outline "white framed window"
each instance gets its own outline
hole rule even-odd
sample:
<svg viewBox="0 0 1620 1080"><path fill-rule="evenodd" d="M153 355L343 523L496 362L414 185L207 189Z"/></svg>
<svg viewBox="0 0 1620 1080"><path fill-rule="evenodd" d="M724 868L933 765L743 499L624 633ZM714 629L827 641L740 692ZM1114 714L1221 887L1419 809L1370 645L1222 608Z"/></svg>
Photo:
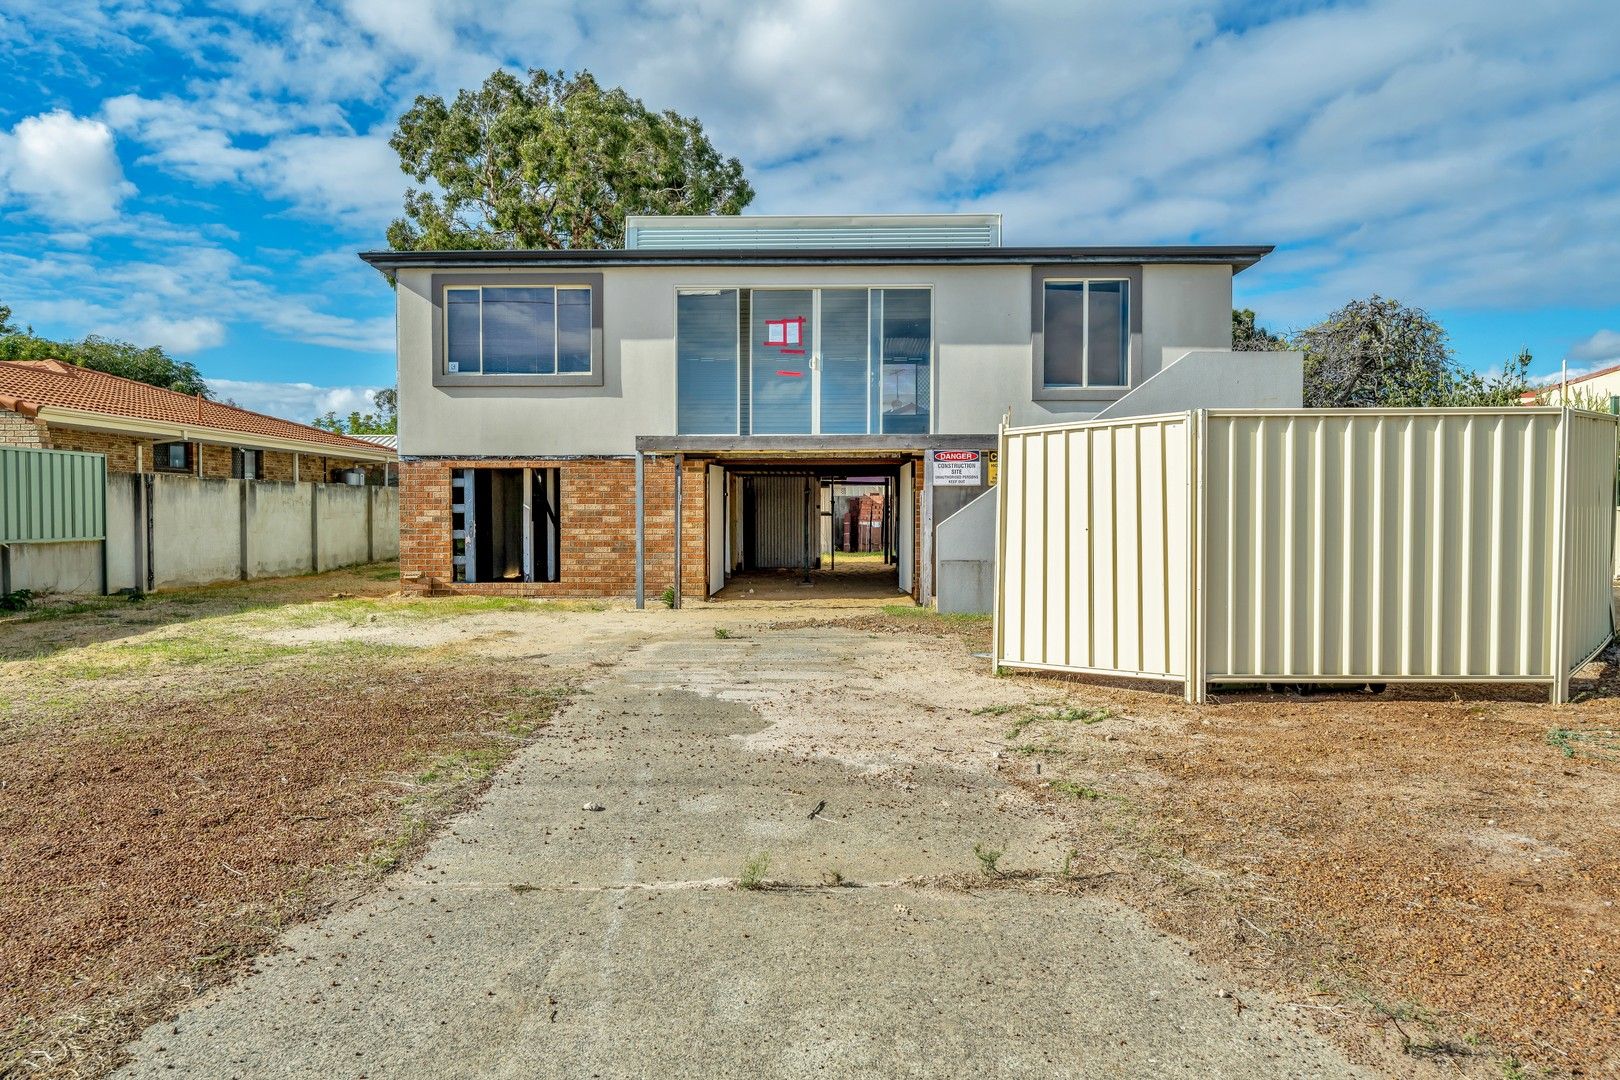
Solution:
<svg viewBox="0 0 1620 1080"><path fill-rule="evenodd" d="M1039 386L1041 390L1122 389L1130 385L1131 372L1130 357L1130 279L1110 277L1080 278L1047 277L1041 282L1042 324L1043 330Z"/></svg>
<svg viewBox="0 0 1620 1080"><path fill-rule="evenodd" d="M553 285L447 286L444 291L445 373L451 375L502 375L583 376L592 373L592 290L589 285Z"/></svg>

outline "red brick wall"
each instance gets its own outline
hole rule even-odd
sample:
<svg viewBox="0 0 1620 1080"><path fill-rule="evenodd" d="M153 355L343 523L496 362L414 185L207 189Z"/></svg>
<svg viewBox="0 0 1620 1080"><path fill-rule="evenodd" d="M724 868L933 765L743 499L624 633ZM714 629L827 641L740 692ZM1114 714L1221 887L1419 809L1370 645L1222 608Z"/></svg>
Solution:
<svg viewBox="0 0 1620 1080"><path fill-rule="evenodd" d="M107 471L117 473L152 472L152 441L111 433L82 431L59 427L50 429L50 444L57 449L99 453L107 455ZM141 470L137 470L137 447L140 451Z"/></svg>
<svg viewBox="0 0 1620 1080"><path fill-rule="evenodd" d="M630 597L635 587L635 460L612 458L564 459L533 458L492 461L445 459L400 463L400 564L406 586L423 590L506 595L570 597L575 596ZM453 583L451 543L451 470L477 467L510 468L557 468L560 472L561 532L560 581L551 583L498 582L461 584ZM645 461L646 597L653 603L673 581L674 458L648 456ZM703 598L707 593L706 465L696 461L684 464L682 504L682 596Z"/></svg>
<svg viewBox="0 0 1620 1080"><path fill-rule="evenodd" d="M109 473L152 472L154 441L113 433L84 431L58 427L46 431L42 423L40 429L47 448L103 453L107 456ZM301 483L331 482L335 470L357 467L366 469L369 484L381 484L383 467L379 464L362 464L354 460L317 454L302 454L299 461L298 478ZM228 478L232 476L231 447L204 443L201 447L204 478ZM263 480L289 482L293 480L293 456L291 452L261 451ZM0 410L0 444L6 443L9 429L5 417L17 415ZM136 469L138 447L141 467ZM15 417L24 423L35 423L20 417Z"/></svg>

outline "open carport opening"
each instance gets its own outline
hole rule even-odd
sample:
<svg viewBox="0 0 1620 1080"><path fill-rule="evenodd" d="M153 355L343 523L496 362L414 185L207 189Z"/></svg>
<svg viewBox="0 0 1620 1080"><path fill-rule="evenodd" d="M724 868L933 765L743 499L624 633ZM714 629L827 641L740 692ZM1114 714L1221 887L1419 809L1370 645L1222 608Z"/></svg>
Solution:
<svg viewBox="0 0 1620 1080"><path fill-rule="evenodd" d="M909 465L864 462L838 466L711 464L709 468L710 592L719 599L899 598L909 590L911 544L913 537Z"/></svg>

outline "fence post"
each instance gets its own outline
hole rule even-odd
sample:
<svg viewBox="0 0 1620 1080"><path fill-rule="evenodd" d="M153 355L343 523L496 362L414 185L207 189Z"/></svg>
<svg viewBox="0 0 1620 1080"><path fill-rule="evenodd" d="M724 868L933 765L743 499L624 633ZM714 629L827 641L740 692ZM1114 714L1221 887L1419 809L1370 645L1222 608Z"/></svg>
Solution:
<svg viewBox="0 0 1620 1080"><path fill-rule="evenodd" d="M1555 511L1553 551L1557 554L1554 571L1550 636L1553 681L1549 699L1554 705L1567 703L1569 696L1569 663L1567 633L1564 614L1566 602L1568 563L1568 507L1570 410L1565 407L1560 410L1555 478L1554 505Z"/></svg>
<svg viewBox="0 0 1620 1080"><path fill-rule="evenodd" d="M146 474L142 480L142 497L139 504L142 541L140 546L144 563L144 571L141 576L144 591L155 589L155 553L154 549L155 519L155 504L157 485L157 477L153 474Z"/></svg>
<svg viewBox="0 0 1620 1080"><path fill-rule="evenodd" d="M310 556L312 572L320 573L319 540L319 527L320 491L323 485L318 482L310 484L311 497L310 536L311 549Z"/></svg>
<svg viewBox="0 0 1620 1080"><path fill-rule="evenodd" d="M375 545L374 532L375 502L379 489L368 485L362 489L366 494L366 512L365 517L366 529L367 564L375 562Z"/></svg>
<svg viewBox="0 0 1620 1080"><path fill-rule="evenodd" d="M254 482L244 479L241 487L239 513L239 580L248 580L250 575L250 559L251 555L249 538L252 513L250 488Z"/></svg>
<svg viewBox="0 0 1620 1080"><path fill-rule="evenodd" d="M1187 519L1187 617L1185 659L1187 669L1185 699L1188 704L1204 704L1207 699L1207 674L1205 668L1205 581L1206 571L1204 545L1207 499L1203 452L1206 412L1202 409L1189 411L1186 419L1188 504Z"/></svg>
<svg viewBox="0 0 1620 1080"><path fill-rule="evenodd" d="M991 666L993 675L997 670L1004 651L1004 620L1002 611L1003 591L1002 581L1005 570L1005 543L1007 519L1007 500L1001 482L1008 463L1008 417L1004 415L998 427L997 471L996 482L992 489L996 494L997 506L995 559L993 573Z"/></svg>

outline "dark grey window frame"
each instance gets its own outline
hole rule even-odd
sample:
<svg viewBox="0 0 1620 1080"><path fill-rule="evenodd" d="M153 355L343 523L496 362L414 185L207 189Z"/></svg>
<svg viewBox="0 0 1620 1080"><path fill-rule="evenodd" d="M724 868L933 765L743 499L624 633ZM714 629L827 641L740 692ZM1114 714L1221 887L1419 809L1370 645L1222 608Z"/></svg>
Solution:
<svg viewBox="0 0 1620 1080"><path fill-rule="evenodd" d="M197 446L189 441L175 440L153 443L153 471L177 474L188 474L195 471L196 464ZM177 445L185 448L184 464L177 468L168 464L166 451L168 447Z"/></svg>
<svg viewBox="0 0 1620 1080"><path fill-rule="evenodd" d="M264 451L251 448L232 447L231 452L231 459L232 479L262 480L264 475ZM246 454L253 454L254 467L251 476L246 467Z"/></svg>
<svg viewBox="0 0 1620 1080"><path fill-rule="evenodd" d="M433 385L437 387L602 387L605 382L605 342L603 330L603 274L599 273L436 273L431 276L430 291L433 307L432 345ZM452 287L557 286L588 286L591 294L591 362L589 372L558 374L517 373L499 374L450 373L446 369L446 289Z"/></svg>
<svg viewBox="0 0 1620 1080"><path fill-rule="evenodd" d="M1105 401L1117 400L1141 383L1143 376L1142 335L1142 269L1140 265L1087 265L1047 265L1032 267L1031 317L1032 337L1032 396L1034 400ZM1045 383L1045 285L1048 280L1076 281L1093 280L1124 280L1128 282L1128 372L1126 385L1114 387L1048 387Z"/></svg>

